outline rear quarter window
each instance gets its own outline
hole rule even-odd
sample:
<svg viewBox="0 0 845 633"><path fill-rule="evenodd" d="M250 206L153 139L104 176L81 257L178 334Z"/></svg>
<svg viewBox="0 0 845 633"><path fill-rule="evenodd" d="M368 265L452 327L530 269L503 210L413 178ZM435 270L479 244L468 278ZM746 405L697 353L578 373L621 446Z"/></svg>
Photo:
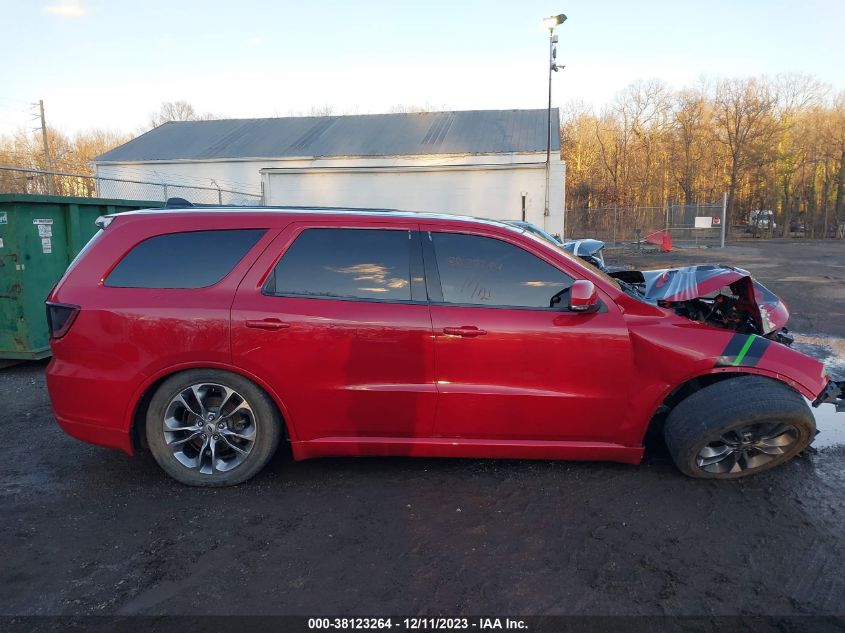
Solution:
<svg viewBox="0 0 845 633"><path fill-rule="evenodd" d="M266 231L262 229L238 229L234 230L216 230L172 233L149 238L139 243L128 252L106 278L105 285L111 287L150 288L174 288L187 289L211 286L223 279L256 243Z"/></svg>

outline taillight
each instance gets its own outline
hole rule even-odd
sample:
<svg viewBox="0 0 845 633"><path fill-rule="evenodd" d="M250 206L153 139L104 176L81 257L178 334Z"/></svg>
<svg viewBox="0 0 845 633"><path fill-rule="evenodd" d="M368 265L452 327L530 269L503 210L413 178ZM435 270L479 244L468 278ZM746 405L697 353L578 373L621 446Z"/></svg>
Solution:
<svg viewBox="0 0 845 633"><path fill-rule="evenodd" d="M48 301L46 304L46 311L48 326L51 338L60 338L66 334L75 320L80 310L80 306L68 304L57 303Z"/></svg>

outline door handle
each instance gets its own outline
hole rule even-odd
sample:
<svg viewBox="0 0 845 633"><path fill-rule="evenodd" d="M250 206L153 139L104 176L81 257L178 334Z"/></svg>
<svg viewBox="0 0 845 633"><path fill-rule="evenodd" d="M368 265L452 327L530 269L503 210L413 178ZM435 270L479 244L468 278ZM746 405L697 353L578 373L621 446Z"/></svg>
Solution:
<svg viewBox="0 0 845 633"><path fill-rule="evenodd" d="M290 323L284 322L276 318L265 318L267 319L255 320L246 320L245 325L249 328L268 330L278 330L288 328L290 327Z"/></svg>
<svg viewBox="0 0 845 633"><path fill-rule="evenodd" d="M487 334L487 330L480 329L475 326L448 326L443 328L443 333L447 335L465 337L471 338L481 336Z"/></svg>

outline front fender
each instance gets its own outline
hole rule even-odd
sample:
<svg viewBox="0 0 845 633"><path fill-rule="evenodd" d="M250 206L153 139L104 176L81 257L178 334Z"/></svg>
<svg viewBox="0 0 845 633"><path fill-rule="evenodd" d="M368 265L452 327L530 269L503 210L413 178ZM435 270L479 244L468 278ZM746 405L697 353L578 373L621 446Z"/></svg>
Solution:
<svg viewBox="0 0 845 633"><path fill-rule="evenodd" d="M634 381L629 390L630 416L637 416L638 420L629 420L631 428L639 425L643 433L652 417L670 394L684 384L702 376L722 373L753 374L765 376L783 382L812 401L827 387L828 377L821 362L784 345L759 336L737 333L668 316L663 318L632 319L629 324L636 369Z"/></svg>
<svg viewBox="0 0 845 633"><path fill-rule="evenodd" d="M810 400L814 400L824 389L829 379L821 362L785 345L757 335L733 334L727 342L722 352L716 359L711 373L723 371L736 371L766 375L788 384Z"/></svg>

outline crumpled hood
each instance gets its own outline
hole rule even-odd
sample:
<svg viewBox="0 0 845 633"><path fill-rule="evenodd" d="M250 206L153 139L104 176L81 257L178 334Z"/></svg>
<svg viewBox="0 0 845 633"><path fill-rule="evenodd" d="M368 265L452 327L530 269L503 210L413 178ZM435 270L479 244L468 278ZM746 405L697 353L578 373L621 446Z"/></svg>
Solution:
<svg viewBox="0 0 845 633"><path fill-rule="evenodd" d="M740 300L742 308L750 314L764 334L768 334L784 326L789 318L788 309L780 299L760 283L752 279L751 274L746 270L729 266L715 265L702 265L670 269L643 271L646 299L657 302L673 303L714 296L721 289L728 286Z"/></svg>

